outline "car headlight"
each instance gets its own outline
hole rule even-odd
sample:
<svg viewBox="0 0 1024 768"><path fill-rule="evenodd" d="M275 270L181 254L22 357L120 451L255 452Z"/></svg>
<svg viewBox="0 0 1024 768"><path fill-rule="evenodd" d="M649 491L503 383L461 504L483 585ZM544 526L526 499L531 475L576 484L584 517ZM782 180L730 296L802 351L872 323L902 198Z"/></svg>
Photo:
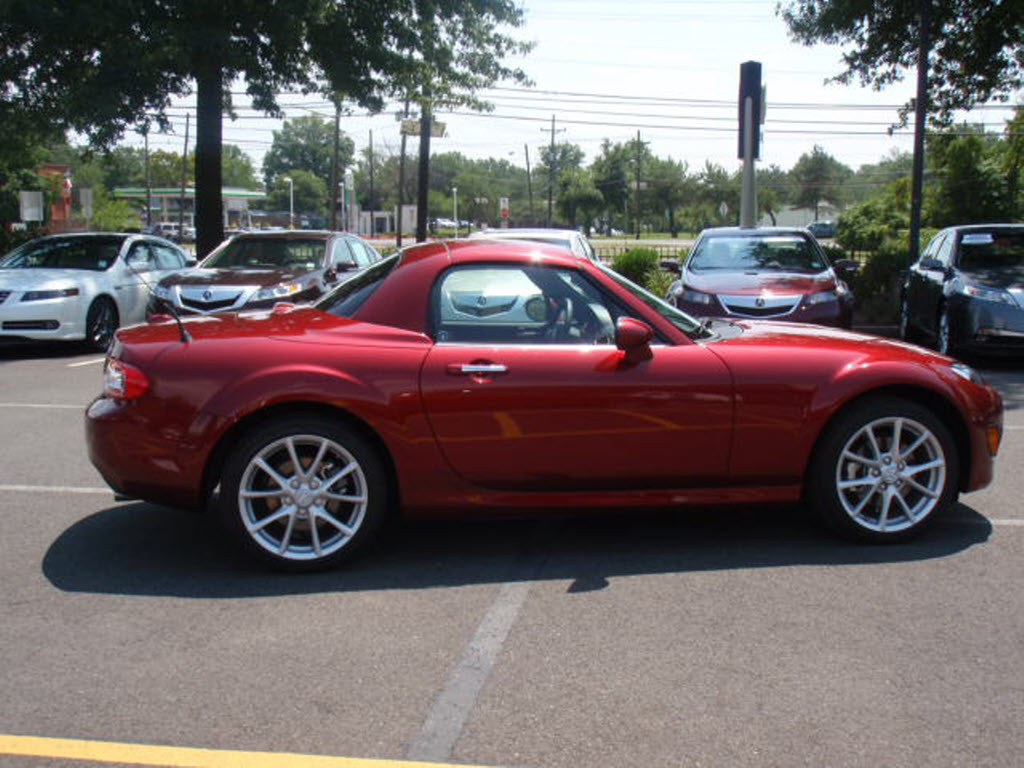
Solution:
<svg viewBox="0 0 1024 768"><path fill-rule="evenodd" d="M836 289L821 291L807 295L805 301L808 306L811 306L826 302L835 301L845 290L841 293L837 285Z"/></svg>
<svg viewBox="0 0 1024 768"><path fill-rule="evenodd" d="M260 300L265 299L280 298L292 295L301 291L303 287L301 283L293 283L289 284L282 284L260 289L255 295L255 299Z"/></svg>
<svg viewBox="0 0 1024 768"><path fill-rule="evenodd" d="M42 290L25 292L22 296L21 301L25 302L70 297L79 295L79 288L66 288L64 289Z"/></svg>
<svg viewBox="0 0 1024 768"><path fill-rule="evenodd" d="M163 300L170 300L172 293L171 288L168 286L158 284L153 291L156 297Z"/></svg>
<svg viewBox="0 0 1024 768"><path fill-rule="evenodd" d="M713 303L713 297L711 294L689 288L684 288L680 294L680 299L687 302L699 304L710 305Z"/></svg>
<svg viewBox="0 0 1024 768"><path fill-rule="evenodd" d="M961 283L957 288L958 292L963 295L982 300L1007 304L1013 306L1019 306L1014 297L1009 292L999 289L994 289L975 285L968 283Z"/></svg>

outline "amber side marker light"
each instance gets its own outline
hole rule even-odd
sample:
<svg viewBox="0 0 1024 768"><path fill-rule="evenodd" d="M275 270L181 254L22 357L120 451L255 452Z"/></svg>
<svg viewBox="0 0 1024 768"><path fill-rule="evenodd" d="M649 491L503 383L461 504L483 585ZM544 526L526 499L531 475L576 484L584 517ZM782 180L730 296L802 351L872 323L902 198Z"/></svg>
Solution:
<svg viewBox="0 0 1024 768"><path fill-rule="evenodd" d="M111 359L106 364L104 374L104 386L103 393L105 397L120 400L128 400L136 398L145 393L149 387L149 380L141 370L116 359Z"/></svg>
<svg viewBox="0 0 1024 768"><path fill-rule="evenodd" d="M1000 430L998 426L994 425L989 425L986 429L986 434L987 446L991 456L997 455L1001 438Z"/></svg>

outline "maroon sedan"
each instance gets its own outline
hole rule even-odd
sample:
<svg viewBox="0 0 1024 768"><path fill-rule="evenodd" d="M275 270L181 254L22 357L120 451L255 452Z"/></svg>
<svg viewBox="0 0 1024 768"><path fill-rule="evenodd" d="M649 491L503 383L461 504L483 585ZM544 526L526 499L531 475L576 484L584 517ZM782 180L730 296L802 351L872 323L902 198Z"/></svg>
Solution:
<svg viewBox="0 0 1024 768"><path fill-rule="evenodd" d="M307 308L281 304L269 311L152 322L119 331L106 365L104 393L87 410L87 435L91 459L117 493L162 504L210 509L244 548L269 563L296 570L333 566L371 539L389 513L494 515L511 510L807 502L839 533L868 541L897 541L919 532L964 492L989 484L1001 433L1002 409L999 395L964 364L904 343L838 330L784 323L719 320L700 323L605 268L536 243L462 241L415 246L372 266Z"/></svg>
<svg viewBox="0 0 1024 768"><path fill-rule="evenodd" d="M725 316L752 319L774 319L828 325L849 328L852 322L854 297L843 277L855 273L856 263L851 260L841 260L832 265L815 239L807 230L788 228L748 228L728 227L705 230L700 234L680 270L680 278L669 288L668 299L673 305L695 316Z"/></svg>

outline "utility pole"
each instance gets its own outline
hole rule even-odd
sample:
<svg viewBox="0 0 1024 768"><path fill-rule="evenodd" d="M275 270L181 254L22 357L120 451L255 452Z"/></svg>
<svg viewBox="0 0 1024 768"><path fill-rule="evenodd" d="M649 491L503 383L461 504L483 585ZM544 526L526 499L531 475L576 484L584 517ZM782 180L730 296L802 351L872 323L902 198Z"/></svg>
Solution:
<svg viewBox="0 0 1024 768"><path fill-rule="evenodd" d="M920 238L926 119L928 107L928 62L931 45L931 0L920 0L919 37L917 91L915 103L915 128L912 170L911 209L909 241L909 258L912 263L920 253Z"/></svg>
<svg viewBox="0 0 1024 768"><path fill-rule="evenodd" d="M340 99L335 95L333 99L335 108L333 147L330 193L330 229L333 231L337 229L338 191L339 158L340 150Z"/></svg>
<svg viewBox="0 0 1024 768"><path fill-rule="evenodd" d="M638 129L636 141L636 161L635 184L635 239L639 241L640 235L640 202L641 180L641 167L643 151L645 147L646 143L641 140L641 134Z"/></svg>
<svg viewBox="0 0 1024 768"><path fill-rule="evenodd" d="M147 228L152 227L152 183L148 139L148 125L144 133L144 157L146 188L146 222Z"/></svg>
<svg viewBox="0 0 1024 768"><path fill-rule="evenodd" d="M530 218L530 224L535 225L536 221L535 217L530 162L528 145L524 143L526 163L528 194Z"/></svg>
<svg viewBox="0 0 1024 768"><path fill-rule="evenodd" d="M744 228L756 227L757 209L755 161L760 155L760 126L764 116L764 93L761 83L761 74L762 68L760 62L749 61L741 64L738 112L739 128L738 157L743 160L742 182L740 206L740 226Z"/></svg>
<svg viewBox="0 0 1024 768"><path fill-rule="evenodd" d="M373 133L371 129L369 132L369 198L370 230L369 235L374 234L374 210L375 206L374 189L374 158Z"/></svg>
<svg viewBox="0 0 1024 768"><path fill-rule="evenodd" d="M404 190L405 184L405 163L406 145L407 137L404 129L401 133L401 144L398 183L398 203L396 227L397 228L396 243L398 248L402 248L403 222ZM404 107L404 119L408 119L409 115L409 99L406 97Z"/></svg>
<svg viewBox="0 0 1024 768"><path fill-rule="evenodd" d="M429 94L425 94L421 103L419 160L418 166L417 195L417 215L416 242L425 242L427 238L427 228L428 212L427 207L429 184L429 165L432 113Z"/></svg>
<svg viewBox="0 0 1024 768"><path fill-rule="evenodd" d="M548 201L546 226L550 226L552 218L553 202L554 175L556 162L555 149L555 137L556 133L564 133L566 129L560 129L556 131L555 124L555 115L553 114L551 119L550 138L550 147L548 177ZM548 129L541 129L542 131Z"/></svg>
<svg viewBox="0 0 1024 768"><path fill-rule="evenodd" d="M186 113L186 128L182 159L181 183L179 209L179 228L178 233L179 239L183 239L184 231L184 209L187 179L187 163L190 121L190 113Z"/></svg>

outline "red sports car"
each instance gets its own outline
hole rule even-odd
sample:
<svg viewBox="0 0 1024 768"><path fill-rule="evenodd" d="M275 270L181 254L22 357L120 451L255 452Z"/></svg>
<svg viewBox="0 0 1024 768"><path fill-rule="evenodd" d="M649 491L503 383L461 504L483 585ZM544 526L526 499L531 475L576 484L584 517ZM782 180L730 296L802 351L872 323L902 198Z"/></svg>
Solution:
<svg viewBox="0 0 1024 768"><path fill-rule="evenodd" d="M970 367L903 342L832 329L780 322L716 319L700 323L608 269L557 249L534 243L463 241L412 246L345 282L309 308L279 304L273 310L176 320L167 316L118 332L106 365L104 392L86 412L90 459L118 494L168 505L210 509L247 551L277 566L300 570L334 566L374 536L389 513L495 515L511 510L806 502L841 534L874 541L901 540L923 529L958 497L990 482L1002 427L1002 400Z"/></svg>

